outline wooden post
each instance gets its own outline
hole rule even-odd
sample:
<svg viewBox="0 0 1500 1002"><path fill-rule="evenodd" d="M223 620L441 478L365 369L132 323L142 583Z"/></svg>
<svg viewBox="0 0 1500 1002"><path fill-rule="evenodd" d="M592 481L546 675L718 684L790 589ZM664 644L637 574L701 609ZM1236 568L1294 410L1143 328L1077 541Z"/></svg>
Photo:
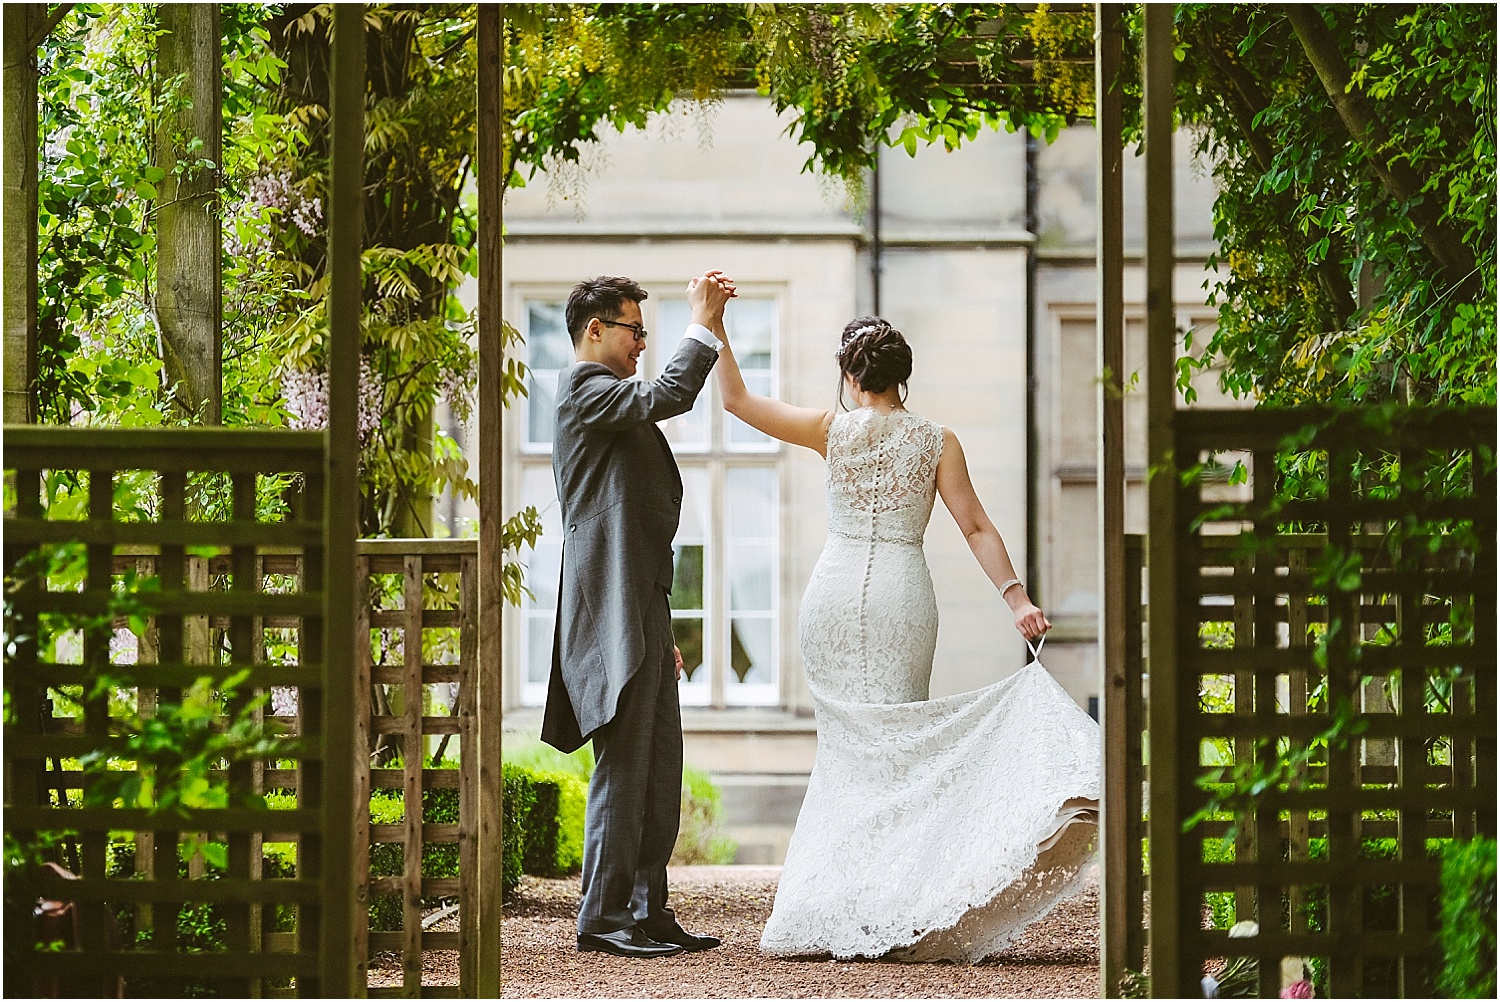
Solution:
<svg viewBox="0 0 1500 1002"><path fill-rule="evenodd" d="M37 335L38 104L35 36L38 24L46 20L46 4L5 4L3 15L3 95L4 253L3 257L4 397L3 421L11 425L36 421Z"/></svg>
<svg viewBox="0 0 1500 1002"><path fill-rule="evenodd" d="M486 932L469 945L478 951L475 967L479 997L497 997L500 991L499 931L501 919L501 768L502 541L503 517L501 485L503 428L501 419L502 331L502 201L504 189L501 123L502 85L502 17L499 5L481 5L478 10L477 127L478 271L479 439L483 446L479 459L478 657L475 700L477 722L475 746L462 748L463 756L479 755L480 773L477 830L477 872L471 876L479 881L477 928Z"/></svg>
<svg viewBox="0 0 1500 1002"><path fill-rule="evenodd" d="M1151 666L1150 719L1150 871L1151 925L1150 947L1152 994L1158 997L1188 997L1200 992L1194 964L1185 957L1185 930L1197 927L1198 909L1185 910L1181 895L1179 852L1185 841L1179 827L1184 807L1180 795L1184 772L1197 760L1180 741L1179 716L1188 701L1196 704L1196 684L1179 677L1176 648L1181 639L1177 607L1177 462L1174 451L1175 371L1173 160L1174 4L1149 4L1144 7L1143 84L1146 197L1147 375L1149 494L1149 645Z"/></svg>
<svg viewBox="0 0 1500 1002"><path fill-rule="evenodd" d="M1116 811L1122 816L1116 823L1124 832L1127 843L1123 873L1115 889L1122 900L1125 922L1122 932L1124 943L1124 968L1144 972L1147 956L1147 933L1145 922L1146 877L1143 866L1145 769L1143 747L1146 708L1144 702L1148 667L1144 658L1142 589L1144 566L1144 538L1138 534L1131 534L1125 539L1124 598L1126 684L1121 702L1125 726L1124 771L1125 796Z"/></svg>
<svg viewBox="0 0 1500 1002"><path fill-rule="evenodd" d="M482 801L479 776L476 700L478 657L478 571L476 558L472 553L462 556L460 563L460 633L459 688L456 711L460 719L460 873L465 877L460 888L460 995L477 996L478 959L483 950L483 934L480 922L482 883L471 876L480 871L480 844L478 838L479 805Z"/></svg>
<svg viewBox="0 0 1500 1002"><path fill-rule="evenodd" d="M1400 675L1400 694L1397 707L1400 717L1400 735L1396 740L1397 786L1403 790L1422 789L1428 781L1430 740L1443 724L1425 720L1428 666L1413 659L1404 663ZM1419 651L1424 645L1423 588L1412 582L1395 595L1398 644L1405 650ZM1427 811L1405 803L1398 812L1397 836L1401 861L1420 862L1427 859ZM1432 904L1432 889L1403 881L1399 889L1399 929L1404 933L1428 933L1427 914ZM1432 994L1431 979L1423 977L1422 965L1403 955L1398 959L1397 986L1400 998L1413 998ZM1422 562L1418 551L1409 543L1396 543L1395 565L1405 570L1416 570ZM1419 469L1420 459L1413 449L1403 448L1399 455L1402 471ZM1456 739L1450 753L1456 760L1458 749Z"/></svg>
<svg viewBox="0 0 1500 1002"><path fill-rule="evenodd" d="M1257 557L1241 556L1233 562L1233 579L1237 587L1233 599L1233 645L1235 649L1253 650L1260 639L1255 629L1257 605L1261 600L1260 594L1241 590L1239 586L1252 582L1258 561ZM1254 688L1257 674L1250 668L1235 669L1233 680L1233 713L1239 717L1252 717L1255 711ZM1236 833L1234 848L1235 862L1246 862L1256 858L1255 829L1252 823L1253 809L1237 812L1235 819ZM1256 919L1254 886L1249 884L1236 885L1234 893L1234 922ZM1256 742L1251 736L1238 736L1232 739L1233 761L1237 767L1248 763L1256 756ZM1256 467L1255 473L1263 475L1255 481L1258 487L1266 472Z"/></svg>
<svg viewBox="0 0 1500 1002"><path fill-rule="evenodd" d="M1287 612L1289 653L1299 655L1308 650L1309 628L1308 595L1305 590L1289 592ZM1304 862L1310 859L1310 821L1308 809L1293 808L1288 815L1288 861ZM1306 717L1308 713L1309 674L1304 660L1297 657L1288 676L1288 714L1293 717ZM1307 934L1309 925L1307 912L1308 890L1306 885L1298 884L1289 889L1290 930L1294 935ZM1288 541L1287 564L1289 576L1300 577L1307 572L1307 546ZM1292 774L1292 789L1307 789L1307 769L1304 761ZM1289 755L1296 756L1305 748L1307 742L1293 738L1289 745Z"/></svg>
<svg viewBox="0 0 1500 1002"><path fill-rule="evenodd" d="M423 558L419 555L406 555L403 568L402 664L402 691L403 817L404 821L402 895L403 921L403 991L412 998L421 995L422 971L422 933L421 922L423 831L423 788L422 777L425 760L423 728Z"/></svg>
<svg viewBox="0 0 1500 1002"><path fill-rule="evenodd" d="M135 874L144 879L154 879L155 833L137 830L135 834ZM159 633L156 621L153 616L148 622L147 631L138 639L137 665L155 664L159 662ZM154 687L137 686L137 714L144 719L156 716L158 693ZM136 931L153 929L154 921L152 903L142 902L135 907ZM157 577L158 557L142 557L135 560L135 570L139 580Z"/></svg>
<svg viewBox="0 0 1500 1002"><path fill-rule="evenodd" d="M328 193L329 349L329 421L325 464L323 585L324 589L322 727L324 755L320 806L324 812L320 875L323 886L319 943L321 978L317 993L331 997L363 996L367 988L355 977L354 934L356 892L352 853L355 823L365 823L366 805L356 804L354 772L364 750L355 747L356 728L349 710L358 704L354 638L357 581L355 549L359 506L357 404L361 327L361 271L364 156L365 35L363 3L333 5L331 107L331 182Z"/></svg>
<svg viewBox="0 0 1500 1002"><path fill-rule="evenodd" d="M1361 856L1360 824L1362 812L1355 793L1360 787L1357 739L1349 743L1330 741L1327 753L1327 860L1331 868L1356 866ZM1328 618L1326 701L1331 713L1342 705L1358 708L1358 666L1354 662L1354 649L1359 643L1358 596L1329 586L1326 605ZM1354 543L1350 529L1350 516L1356 509L1353 503L1354 468L1359 458L1356 449L1342 448L1329 450L1327 502L1327 549L1341 558L1353 552ZM1362 896L1358 875L1329 881L1326 932L1347 942L1358 942L1363 935ZM1332 997L1355 997L1363 992L1363 958L1356 954L1331 957L1328 974L1329 992Z"/></svg>
<svg viewBox="0 0 1500 1002"><path fill-rule="evenodd" d="M111 592L113 563L112 545L105 543L90 543L87 548L87 571L84 593L102 597ZM113 520L113 469L90 468L88 474L89 521L106 522ZM81 834L81 878L102 882L107 878L107 832L84 830ZM82 629L83 662L91 675L108 671L111 628L107 623ZM79 947L88 952L104 951L107 947L104 930L106 911L104 904L86 901L78 902L82 935ZM101 744L109 732L109 696L107 692L95 694L85 688L82 701L84 733ZM84 771L82 781L84 804L93 801L93 779ZM101 994L110 991L109 979L103 979Z"/></svg>
<svg viewBox="0 0 1500 1002"><path fill-rule="evenodd" d="M1132 832L1126 828L1124 806L1130 795L1126 765L1127 730L1133 722L1126 716L1125 599L1123 371L1123 96L1118 80L1124 53L1120 5L1095 3L1097 187L1098 222L1096 252L1098 284L1097 320L1098 522L1100 544L1098 654L1100 679L1104 780L1102 788L1101 996L1117 997L1126 966L1129 913L1126 886Z"/></svg>
<svg viewBox="0 0 1500 1002"><path fill-rule="evenodd" d="M226 942L230 951L248 954L260 951L260 912L250 901L228 904L224 909L226 920ZM261 839L259 833L227 832L227 877L246 880L260 876ZM248 598L260 590L259 562L254 545L234 545L231 551L231 588L237 596ZM256 474L237 470L232 475L233 519L237 526L256 523ZM250 615L232 615L228 621L232 663L237 668L254 664L255 624ZM230 764L227 778L231 804L258 792L255 780L256 762L241 761ZM226 713L233 719L250 704L252 692L244 688L226 704ZM234 981L234 987L249 997L261 996L260 979L247 977Z"/></svg>
<svg viewBox="0 0 1500 1002"><path fill-rule="evenodd" d="M373 703L373 661L370 640L371 629L370 558L361 554L357 559L356 612L354 646L357 673L352 714L355 728L354 743L356 760L354 785L356 805L369 804L372 783L369 756L371 742ZM370 931L369 927L371 823L367 807L356 817L353 850L356 897L353 934L356 988L367 985L370 948Z"/></svg>
<svg viewBox="0 0 1500 1002"><path fill-rule="evenodd" d="M48 588L40 568L30 574L18 574L16 569L32 550L27 544L16 544L14 534L4 540L3 553L5 572L17 576L11 595L17 606L10 628L15 631L15 646L6 659L5 688L16 716L6 736L9 745L4 764L5 808L49 806L52 795L41 784L44 756L33 752L16 752L18 746L24 750L42 734L45 714L50 716L52 710L44 703L46 688L35 680L40 651L37 639L38 614L21 603ZM17 518L40 519L43 514L41 499L41 470L34 466L15 470ZM17 962L3 966L3 993L10 998L34 994L33 975L34 957L21 950ZM36 829L16 826L7 819L5 833L25 846L35 840ZM11 11L7 6L5 13L8 40Z"/></svg>

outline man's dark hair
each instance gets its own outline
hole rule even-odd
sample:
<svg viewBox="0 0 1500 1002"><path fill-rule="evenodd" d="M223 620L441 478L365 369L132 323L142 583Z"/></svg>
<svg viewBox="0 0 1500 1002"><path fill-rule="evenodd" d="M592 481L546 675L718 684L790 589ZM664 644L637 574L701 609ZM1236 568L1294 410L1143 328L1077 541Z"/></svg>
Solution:
<svg viewBox="0 0 1500 1002"><path fill-rule="evenodd" d="M613 320L622 315L624 302L640 303L648 298L648 293L630 278L600 276L579 283L572 289L566 307L565 320L573 345L576 347L589 320L596 317L602 320Z"/></svg>

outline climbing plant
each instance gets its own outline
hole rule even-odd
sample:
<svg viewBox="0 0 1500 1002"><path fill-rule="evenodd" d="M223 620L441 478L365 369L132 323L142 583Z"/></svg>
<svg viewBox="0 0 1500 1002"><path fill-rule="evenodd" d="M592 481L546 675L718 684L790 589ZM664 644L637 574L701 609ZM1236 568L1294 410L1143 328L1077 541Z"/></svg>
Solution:
<svg viewBox="0 0 1500 1002"><path fill-rule="evenodd" d="M432 5L419 9L370 5L366 25L375 51L367 125L364 336L360 397L363 534L432 534L431 497L446 488L464 497L475 491L459 446L432 422L439 399L462 421L472 406L476 360L469 336L472 319L456 298L460 283L474 272L474 207L463 199L474 155L474 11L470 5ZM39 390L43 419L57 424L158 425L180 420L168 405L174 389L163 375L155 315L155 217L164 171L152 162L151 128L177 97L153 72L158 23L153 5L79 4L70 11L39 49L41 114L39 172ZM319 428L326 422L324 220L327 155L327 9L316 7L224 6L224 162L209 167L219 173L224 239L224 424Z"/></svg>
<svg viewBox="0 0 1500 1002"><path fill-rule="evenodd" d="M1493 402L1495 390L1495 23L1487 9L1468 6L1182 4L1177 6L1177 104L1186 139L1219 182L1209 301L1220 309L1217 330L1199 359L1221 358L1226 389L1270 403L1332 401ZM789 131L810 149L806 166L846 179L856 190L878 147L959 146L987 127L1025 128L1044 138L1093 113L1093 14L1088 10L994 4L820 5L531 4L507 8L504 145L508 184L520 184L541 168L554 174L584 161L602 129L637 127L680 102L711 102L729 88L754 88L790 117ZM1138 140L1140 14L1126 5L1126 139Z"/></svg>
<svg viewBox="0 0 1500 1002"><path fill-rule="evenodd" d="M1489 12L1462 5L1318 5L1299 11L1273 6L1204 4L1179 6L1179 111L1194 131L1199 159L1211 167L1220 187L1214 211L1218 274L1209 284L1220 322L1207 348L1225 358L1228 388L1275 404L1319 401L1493 403L1495 399L1495 23Z"/></svg>

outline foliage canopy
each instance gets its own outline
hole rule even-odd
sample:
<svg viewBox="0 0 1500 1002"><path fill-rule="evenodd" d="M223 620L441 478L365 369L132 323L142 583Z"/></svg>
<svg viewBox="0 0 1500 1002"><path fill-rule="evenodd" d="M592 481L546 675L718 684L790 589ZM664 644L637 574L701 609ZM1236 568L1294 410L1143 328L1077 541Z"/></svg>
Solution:
<svg viewBox="0 0 1500 1002"><path fill-rule="evenodd" d="M1495 23L1489 10L1465 5L1317 5L1301 9L1243 4L1178 5L1177 114L1217 181L1215 275L1208 282L1220 319L1206 356L1222 356L1227 389L1279 405L1316 401L1493 402L1495 393ZM710 102L730 88L754 87L793 119L789 130L811 149L807 165L858 183L881 144L914 152L920 142L956 148L986 127L1026 128L1045 138L1093 113L1093 13L1011 5L536 4L510 6L505 37L505 164L509 184L524 184L525 173L578 161L603 127L639 127L680 100ZM1127 139L1139 138L1139 16L1125 17Z"/></svg>

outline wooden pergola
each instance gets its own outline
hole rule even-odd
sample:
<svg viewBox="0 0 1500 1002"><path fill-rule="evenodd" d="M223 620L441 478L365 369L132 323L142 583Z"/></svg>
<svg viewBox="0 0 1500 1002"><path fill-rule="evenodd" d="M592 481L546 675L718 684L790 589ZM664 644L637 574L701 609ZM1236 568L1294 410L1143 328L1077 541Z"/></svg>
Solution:
<svg viewBox="0 0 1500 1002"><path fill-rule="evenodd" d="M1246 912L1280 906L1280 893L1302 881L1379 881L1396 872L1354 862L1365 784L1359 761L1331 756L1326 797L1291 795L1247 818L1262 846L1306 845L1308 810L1326 810L1337 873L1294 856L1290 867L1242 840L1247 856L1214 873L1193 857L1196 837L1183 834L1201 738L1223 727L1238 740L1310 733L1311 717L1287 724L1267 708L1285 661L1306 686L1305 654L1271 651L1277 616L1305 627L1315 589L1282 539L1280 563L1258 557L1236 564L1236 650L1215 662L1195 644L1201 613L1199 568L1218 560L1197 534L1195 498L1174 473L1199 450L1245 447L1255 453L1256 503L1267 502L1279 434L1311 414L1179 412L1176 405L1173 213L1173 5L1145 5L1143 54L1148 465L1164 472L1149 483L1149 532L1144 544L1151 613L1141 622L1141 552L1124 533L1124 277L1121 71L1124 4L1096 4L1098 204L1098 521L1103 762L1101 992L1115 997L1123 976L1149 965L1153 995L1196 996L1204 958L1228 953L1223 934L1199 929L1201 892L1230 879ZM94 483L109 483L112 447L134 449L175 484L206 449L223 453L226 472L244 478L272 463L281 442L303 466L316 507L283 526L235 525L222 540L234 568L248 573L267 539L299 545L307 593L294 605L238 594L223 599L166 586L162 618L224 614L248 638L254 617L294 609L320 629L304 656L317 675L298 682L260 665L257 685L302 684L301 734L317 738L319 753L299 765L296 821L301 847L296 881L261 881L245 860L269 824L264 813L202 813L194 830L228 831L235 867L220 896L238 907L233 954L129 953L86 943L87 959L123 973L222 971L248 981L273 971L297 977L296 993L351 997L365 994L368 902L366 805L369 665L360 663L358 630L371 625L357 591L372 559L403 565L420 604L423 541L383 541L391 552L356 541L364 104L363 4L336 4L333 15L332 168L329 204L329 425L326 433L271 433L189 428L151 434L7 426L6 468L23 481L52 466L59 449L73 449ZM480 513L476 599L458 615L478 649L459 675L470 689L452 733L466 734L459 781L464 821L442 837L465 844L462 882L426 882L410 859L402 887L409 921L428 886L459 889L465 906L461 993L494 997L500 990L502 499L502 114L502 6L478 6L478 386ZM1452 807L1451 837L1495 833L1494 476L1477 477L1471 516L1485 545L1468 577L1446 576L1450 596L1475 603L1476 639L1461 656L1491 669L1475 678L1474 712L1449 725L1472 752L1472 775L1453 768L1450 791L1432 794L1430 774L1404 766L1392 795L1404 854L1421 852L1428 831L1422 810ZM1329 907L1334 935L1271 931L1245 948L1267 969L1283 954L1329 950L1335 993L1356 992L1364 932L1357 908L1342 899ZM111 519L108 491L96 490L89 524L90 591L104 597L110 563L125 536L158 545L162 567L182 558L188 525L178 510L147 531L124 532ZM31 293L4 302L6 330L27 327L35 348L35 210L6 191L5 288L22 288L29 268ZM1475 415L1418 415L1392 435L1462 451L1494 446L1493 410ZM159 827L163 822L100 808L80 813L88 865L73 893L102 910L103 845L108 830ZM1421 886L1431 875L1414 856L1402 859L1397 878L1412 880L1404 927L1377 945L1416 963L1430 953ZM78 734L43 734L18 726L6 752L23 765L106 737L107 721L94 706ZM302 909L291 952L261 952L249 915L283 892ZM1236 718L1207 720L1197 712L1197 676L1222 662L1238 681ZM41 540L62 539L23 490L18 520L7 523L7 569ZM45 829L52 807L23 767L6 830ZM6 120L7 179L36 169L35 123ZM37 674L6 685L30 699L70 673L23 648L17 659ZM202 888L158 874L131 892L142 902L191 901ZM6 73L35 50L47 21L32 9L22 38L6 37ZM1388 728L1411 756L1436 724L1417 713ZM1423 583L1408 576L1391 614L1416 623ZM34 379L33 360L6 358L6 400ZM424 933L410 927L398 935L409 973L419 976ZM1151 928L1143 928L1142 836L1149 837ZM1345 422L1319 441L1338 455L1340 435L1381 447ZM402 777L408 805L428 787L419 763ZM1276 519L1247 509L1257 539L1275 542ZM156 685L182 685L191 666L162 664ZM1286 612L1277 612L1285 579L1303 582ZM1332 512L1363 512L1345 486ZM1150 708L1144 704L1142 640L1149 651ZM424 828L419 810L404 826L418 844ZM418 689L428 679L420 663L402 677ZM398 725L421 737L420 708ZM1143 781L1151 790L1149 821L1143 825ZM1149 768L1143 763L1142 730L1149 730ZM1351 691L1347 670L1328 684ZM1260 992L1274 998L1278 987L1266 976ZM21 597L45 611L45 593ZM422 993L413 986L379 994Z"/></svg>
<svg viewBox="0 0 1500 1002"><path fill-rule="evenodd" d="M348 44L361 33L362 5L340 4L334 7L331 198L328 206L330 275L329 428L327 433L325 530L327 706L305 705L303 712L322 715L326 748L354 748L355 727L347 714L327 711L359 704L352 671L341 655L353 647L354 595L343 583L354 579L354 516L358 498L355 420L360 313L360 174L362 162L364 59L363 46ZM1100 384L1099 513L1103 549L1100 592L1106 765L1104 842L1106 874L1124 873L1129 850L1125 821L1140 808L1127 789L1122 763L1130 715L1119 710L1126 672L1123 508L1124 490L1122 397L1123 287L1122 102L1117 79L1121 63L1121 5L1096 4L1100 32L1096 68L1099 98L1099 275L1098 368L1112 377ZM1148 338L1152 457L1163 454L1172 428L1172 368L1171 6L1147 7L1146 105ZM501 442L502 179L500 175L502 7L478 6L478 249L479 435L481 443ZM500 449L480 449L480 498L477 728L478 839L481 845L499 845L502 621ZM363 962L344 947L355 939L357 878L350 853L319 851L323 907L318 947L321 993L337 996L361 991ZM325 809L320 845L336 848L354 841L354 756L329 757L319 800L329 808L348 802L350 810ZM1108 991L1125 967L1127 895L1118 881L1105 879L1103 985ZM498 935L481 935L467 946L479 994L498 992L500 973ZM497 930L501 912L499 878L485 871L482 853L480 872L473 874L481 930ZM8 242L7 267L23 266L35 256L35 209L7 201L7 233L31 233L31 246L19 256ZM1170 497L1153 488L1153 527L1170 525ZM28 308L34 346L35 285L27 302L6 305L7 323L28 321L16 312ZM22 126L8 156L28 150L35 171L35 136ZM1157 551L1169 534L1153 531L1153 567L1171 566L1170 557ZM1166 936L1152 936L1152 956L1171 956L1176 947ZM1153 816L1167 822L1176 815L1159 798ZM1171 628L1167 617L1152 615L1152 636ZM1166 659L1159 653L1152 668L1162 673ZM1171 648L1164 632L1157 652ZM41 36L23 40L34 49Z"/></svg>

